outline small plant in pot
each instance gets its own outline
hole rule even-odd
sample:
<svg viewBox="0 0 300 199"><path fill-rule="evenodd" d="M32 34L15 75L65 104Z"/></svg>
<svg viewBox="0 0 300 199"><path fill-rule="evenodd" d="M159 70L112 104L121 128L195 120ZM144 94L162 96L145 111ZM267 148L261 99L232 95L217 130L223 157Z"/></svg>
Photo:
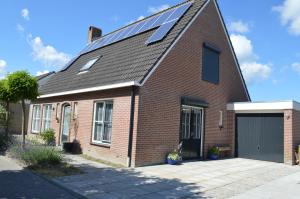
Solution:
<svg viewBox="0 0 300 199"><path fill-rule="evenodd" d="M214 146L210 148L208 152L208 156L210 160L217 160L219 157L219 151L218 147Z"/></svg>
<svg viewBox="0 0 300 199"><path fill-rule="evenodd" d="M176 165L181 163L182 162L182 158L178 152L176 151L169 153L167 157L167 160L168 164L172 165Z"/></svg>

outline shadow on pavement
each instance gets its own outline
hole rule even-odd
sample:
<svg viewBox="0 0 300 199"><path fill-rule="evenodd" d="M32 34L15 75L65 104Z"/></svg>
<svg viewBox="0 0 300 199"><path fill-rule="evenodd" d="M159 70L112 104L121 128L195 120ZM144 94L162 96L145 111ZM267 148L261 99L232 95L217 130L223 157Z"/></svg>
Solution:
<svg viewBox="0 0 300 199"><path fill-rule="evenodd" d="M79 164L78 167L82 169L85 173L83 174L65 177L56 178L55 181L72 190L89 198L117 199L134 198L144 199L151 198L165 198L169 199L182 198L209 198L204 196L199 185L192 183L186 183L182 182L178 179L170 179L160 178L144 174L133 169L123 168L125 169L109 168L99 168L86 164Z"/></svg>

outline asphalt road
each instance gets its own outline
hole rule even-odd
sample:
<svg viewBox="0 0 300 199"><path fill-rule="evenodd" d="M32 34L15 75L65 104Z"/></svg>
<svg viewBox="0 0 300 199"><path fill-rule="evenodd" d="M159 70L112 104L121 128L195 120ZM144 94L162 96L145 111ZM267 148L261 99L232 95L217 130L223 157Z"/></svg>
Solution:
<svg viewBox="0 0 300 199"><path fill-rule="evenodd" d="M73 194L70 192L34 174L29 171L25 170L14 162L6 157L0 156L0 199L34 199L62 199L77 198L77 195Z"/></svg>

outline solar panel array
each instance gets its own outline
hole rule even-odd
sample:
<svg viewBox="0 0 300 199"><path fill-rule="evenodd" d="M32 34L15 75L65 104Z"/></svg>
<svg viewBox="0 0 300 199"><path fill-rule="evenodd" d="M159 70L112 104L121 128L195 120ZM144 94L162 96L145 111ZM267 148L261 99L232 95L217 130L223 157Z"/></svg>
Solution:
<svg viewBox="0 0 300 199"><path fill-rule="evenodd" d="M166 11L154 16L131 25L119 30L100 38L100 39L96 40L89 44L81 51L79 55L92 51L111 44L128 38L133 36L155 28L159 27L153 34L145 43L148 44L162 40L172 28L189 8L192 4L192 2L188 2L177 7ZM77 58L71 60L61 71L65 70L79 57L75 57Z"/></svg>

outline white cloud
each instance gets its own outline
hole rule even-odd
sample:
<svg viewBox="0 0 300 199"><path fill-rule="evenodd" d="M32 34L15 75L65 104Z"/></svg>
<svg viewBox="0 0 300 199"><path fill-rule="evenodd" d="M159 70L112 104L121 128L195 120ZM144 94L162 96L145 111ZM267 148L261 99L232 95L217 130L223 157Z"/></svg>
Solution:
<svg viewBox="0 0 300 199"><path fill-rule="evenodd" d="M18 24L17 25L17 30L20 32L24 32L25 29L22 25Z"/></svg>
<svg viewBox="0 0 300 199"><path fill-rule="evenodd" d="M296 62L292 64L292 69L298 73L300 76L300 63L298 62Z"/></svg>
<svg viewBox="0 0 300 199"><path fill-rule="evenodd" d="M232 32L241 33L245 33L249 32L249 27L248 23L243 22L240 20L238 21L234 21L229 24L229 30Z"/></svg>
<svg viewBox="0 0 300 199"><path fill-rule="evenodd" d="M168 4L164 4L156 7L152 6L149 6L148 9L148 13L153 14L154 14L161 11L169 8L170 6ZM129 21L129 22L125 24L127 25L133 23L140 20L144 19L145 17L146 16L142 15L137 18L137 19Z"/></svg>
<svg viewBox="0 0 300 199"><path fill-rule="evenodd" d="M126 25L130 24L143 19L146 17L142 15L140 16L136 19L128 22L127 24L126 22Z"/></svg>
<svg viewBox="0 0 300 199"><path fill-rule="evenodd" d="M154 14L166 9L168 9L170 6L168 4L164 4L156 7L152 6L148 7L148 11L150 14Z"/></svg>
<svg viewBox="0 0 300 199"><path fill-rule="evenodd" d="M24 19L26 20L30 20L29 14L29 10L26 8L25 8L21 10L21 14Z"/></svg>
<svg viewBox="0 0 300 199"><path fill-rule="evenodd" d="M280 15L280 17L282 25L287 26L288 26L288 30L291 34L295 35L300 36L300 4L299 0L284 0L283 4L278 6L273 7L272 10L278 12Z"/></svg>
<svg viewBox="0 0 300 199"><path fill-rule="evenodd" d="M67 63L70 59L70 56L67 54L62 52L58 52L53 46L49 45L45 45L40 37L36 37L32 39L31 35L29 35L29 43L32 49L32 54L33 58L35 61L39 61L47 67L53 67L56 69L60 68L61 67Z"/></svg>
<svg viewBox="0 0 300 199"><path fill-rule="evenodd" d="M263 64L258 62L258 57L254 52L252 42L246 36L238 34L231 34L230 37L234 48L241 67L242 72L245 79L247 83L252 84L252 83L266 79L270 76L272 70L270 64Z"/></svg>
<svg viewBox="0 0 300 199"><path fill-rule="evenodd" d="M39 76L50 72L47 70L43 70L45 71L37 71L36 76Z"/></svg>

